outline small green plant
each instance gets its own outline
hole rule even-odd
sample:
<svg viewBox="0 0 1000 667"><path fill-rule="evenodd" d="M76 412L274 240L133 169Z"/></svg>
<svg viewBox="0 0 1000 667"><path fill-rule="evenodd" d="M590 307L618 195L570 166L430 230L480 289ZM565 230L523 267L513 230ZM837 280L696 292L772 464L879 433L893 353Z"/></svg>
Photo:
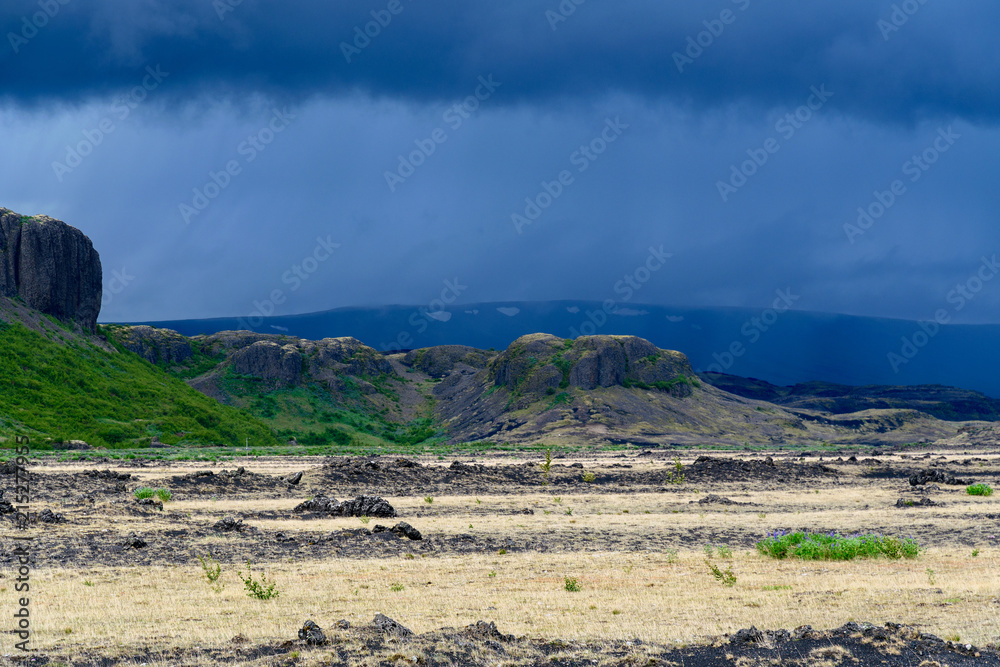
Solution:
<svg viewBox="0 0 1000 667"><path fill-rule="evenodd" d="M988 484L982 483L979 483L968 486L966 490L967 494L987 497L992 495L993 489Z"/></svg>
<svg viewBox="0 0 1000 667"><path fill-rule="evenodd" d="M612 615L620 615L621 613L621 611L617 609L615 609L611 611Z"/></svg>
<svg viewBox="0 0 1000 667"><path fill-rule="evenodd" d="M980 550L978 549L973 549L970 556L974 558L979 556Z"/></svg>
<svg viewBox="0 0 1000 667"><path fill-rule="evenodd" d="M476 504L481 504L481 501L477 496L476 500Z"/></svg>
<svg viewBox="0 0 1000 667"><path fill-rule="evenodd" d="M957 643L961 641L961 636L957 633L956 633L949 635L945 635L945 639L949 641L951 641Z"/></svg>
<svg viewBox="0 0 1000 667"><path fill-rule="evenodd" d="M723 585L729 587L731 587L735 585L737 578L733 573L730 565L723 571L707 558L704 561L710 570L713 577Z"/></svg>
<svg viewBox="0 0 1000 667"><path fill-rule="evenodd" d="M370 522L370 518L366 515L363 515L359 517L360 522L365 525L366 525Z"/></svg>
<svg viewBox="0 0 1000 667"><path fill-rule="evenodd" d="M543 475L543 485L547 485L549 482L550 471L552 463L552 453L551 449L546 449L545 456L545 461L540 465Z"/></svg>
<svg viewBox="0 0 1000 667"><path fill-rule="evenodd" d="M793 586L787 585L764 585L761 590L768 591L791 590Z"/></svg>
<svg viewBox="0 0 1000 667"><path fill-rule="evenodd" d="M678 550L671 548L667 548L664 553L666 557L666 562L670 564L675 564L678 560Z"/></svg>
<svg viewBox="0 0 1000 667"><path fill-rule="evenodd" d="M930 568L926 568L925 572L928 578L929 584L934 585L936 582L935 571Z"/></svg>
<svg viewBox="0 0 1000 667"><path fill-rule="evenodd" d="M900 538L871 534L857 534L845 537L834 532L828 533L816 533L775 531L756 543L756 548L761 554L778 559L794 557L804 560L831 560L844 561L856 558L873 558L884 557L894 560L902 558L912 559L917 557L922 549L912 538Z"/></svg>
<svg viewBox="0 0 1000 667"><path fill-rule="evenodd" d="M596 479L596 474L589 471L582 474L582 480L587 483L593 483Z"/></svg>
<svg viewBox="0 0 1000 667"><path fill-rule="evenodd" d="M562 502L562 498L558 496L557 496L553 498L553 502L557 504L561 504Z"/></svg>
<svg viewBox="0 0 1000 667"><path fill-rule="evenodd" d="M758 512L757 516L761 519L765 519L767 515L765 512Z"/></svg>
<svg viewBox="0 0 1000 667"><path fill-rule="evenodd" d="M427 504L432 504L433 502L433 497L431 496L426 496L425 495L424 500Z"/></svg>
<svg viewBox="0 0 1000 667"><path fill-rule="evenodd" d="M507 550L504 548L502 548L498 550L498 555L505 555L507 554Z"/></svg>
<svg viewBox="0 0 1000 667"><path fill-rule="evenodd" d="M497 575L496 571L494 570L490 572L489 572L487 576L491 578L495 578Z"/></svg>
<svg viewBox="0 0 1000 667"><path fill-rule="evenodd" d="M568 508L565 510L565 514L568 515L572 515L572 508Z"/></svg>
<svg viewBox="0 0 1000 667"><path fill-rule="evenodd" d="M134 497L137 499L143 499L155 497L164 502L169 502L172 498L172 494L170 490L166 488L159 488L155 489L148 487L141 487L134 490Z"/></svg>
<svg viewBox="0 0 1000 667"><path fill-rule="evenodd" d="M197 557L203 570L203 575L211 588L217 593L221 593L224 588L224 583L220 581L221 573L221 564L214 560L210 552L206 557L199 555Z"/></svg>
<svg viewBox="0 0 1000 667"><path fill-rule="evenodd" d="M683 484L685 481L685 476L683 464L681 462L679 456L674 456L673 461L673 469L668 473L666 481L672 484Z"/></svg>
<svg viewBox="0 0 1000 667"><path fill-rule="evenodd" d="M703 550L707 558L711 558L714 553L714 549L711 544L704 544Z"/></svg>
<svg viewBox="0 0 1000 667"><path fill-rule="evenodd" d="M84 580L82 584L89 587L93 587L94 585L94 583L88 580Z"/></svg>
<svg viewBox="0 0 1000 667"><path fill-rule="evenodd" d="M733 552L731 548L725 545L717 545L717 553L719 557L725 559L732 558Z"/></svg>
<svg viewBox="0 0 1000 667"><path fill-rule="evenodd" d="M394 592L399 592L404 590L404 585L403 585L399 583L395 582L391 584L390 585L390 590Z"/></svg>
<svg viewBox="0 0 1000 667"><path fill-rule="evenodd" d="M578 592L582 590L580 585L575 577L564 576L564 590L568 592Z"/></svg>
<svg viewBox="0 0 1000 667"><path fill-rule="evenodd" d="M276 589L276 583L267 579L266 575L262 573L259 581L253 577L251 561L246 560L247 572L245 576L242 571L238 571L238 576L243 582L248 596L259 600L267 600L278 597L281 594Z"/></svg>

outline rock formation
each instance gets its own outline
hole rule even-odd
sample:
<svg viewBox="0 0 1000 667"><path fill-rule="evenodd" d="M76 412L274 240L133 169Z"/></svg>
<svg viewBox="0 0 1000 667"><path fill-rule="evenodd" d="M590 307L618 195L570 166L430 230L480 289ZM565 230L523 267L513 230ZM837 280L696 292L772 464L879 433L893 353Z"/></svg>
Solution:
<svg viewBox="0 0 1000 667"><path fill-rule="evenodd" d="M24 217L6 209L0 209L0 296L12 298L20 297L27 306L66 321L74 321L87 331L94 332L100 308L102 291L102 273L100 259L90 240L80 231L62 222L46 216Z"/></svg>

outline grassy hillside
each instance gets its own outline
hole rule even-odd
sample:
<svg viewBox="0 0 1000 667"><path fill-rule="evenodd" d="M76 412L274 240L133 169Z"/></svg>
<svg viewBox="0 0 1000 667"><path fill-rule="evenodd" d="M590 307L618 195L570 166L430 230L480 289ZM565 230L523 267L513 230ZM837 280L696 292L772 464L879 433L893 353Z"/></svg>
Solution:
<svg viewBox="0 0 1000 667"><path fill-rule="evenodd" d="M128 448L147 444L154 435L166 444L217 445L242 445L248 437L257 445L279 444L275 434L262 422L240 410L222 405L128 351L108 352L82 336L68 336L57 342L18 323L0 322L0 438L25 433L44 446L45 441L81 439L93 446Z"/></svg>

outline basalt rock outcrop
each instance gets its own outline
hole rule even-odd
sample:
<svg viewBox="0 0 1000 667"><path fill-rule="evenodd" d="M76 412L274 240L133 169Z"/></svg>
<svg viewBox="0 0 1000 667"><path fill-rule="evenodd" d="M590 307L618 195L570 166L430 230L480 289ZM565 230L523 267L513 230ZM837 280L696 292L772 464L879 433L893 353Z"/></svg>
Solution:
<svg viewBox="0 0 1000 667"><path fill-rule="evenodd" d="M99 256L90 239L79 230L49 216L23 216L6 209L0 209L0 297L21 298L27 306L65 321L74 321L87 331L94 332L101 304L102 288L102 270Z"/></svg>
<svg viewBox="0 0 1000 667"><path fill-rule="evenodd" d="M142 325L121 327L114 337L124 347L154 364L174 365L183 363L193 356L193 351L190 343L187 338L172 330Z"/></svg>

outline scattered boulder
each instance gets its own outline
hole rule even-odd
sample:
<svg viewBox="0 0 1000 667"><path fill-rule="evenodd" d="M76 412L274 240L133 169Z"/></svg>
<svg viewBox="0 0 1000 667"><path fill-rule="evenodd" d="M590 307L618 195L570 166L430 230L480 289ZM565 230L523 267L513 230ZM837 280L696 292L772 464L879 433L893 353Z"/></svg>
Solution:
<svg viewBox="0 0 1000 667"><path fill-rule="evenodd" d="M359 496L354 499L341 502L318 493L314 498L301 503L294 508L293 512L312 512L329 514L333 516L356 517L365 516L379 518L393 518L397 516L395 509L381 497L364 495Z"/></svg>
<svg viewBox="0 0 1000 667"><path fill-rule="evenodd" d="M245 529L245 526L242 519L236 519L230 516L226 516L215 524L214 524L213 529L217 532L230 532L234 531L241 532Z"/></svg>
<svg viewBox="0 0 1000 667"><path fill-rule="evenodd" d="M507 642L515 640L514 636L502 633L497 628L495 622L487 622L481 620L467 626L463 630L464 633L476 639Z"/></svg>
<svg viewBox="0 0 1000 667"><path fill-rule="evenodd" d="M968 483L964 480L957 478L952 474L941 470L924 470L913 475L908 479L911 486L923 485L931 482L952 485L964 485Z"/></svg>
<svg viewBox="0 0 1000 667"><path fill-rule="evenodd" d="M106 494L118 494L127 493L127 487L125 482L118 482L111 487L107 487L101 491Z"/></svg>
<svg viewBox="0 0 1000 667"><path fill-rule="evenodd" d="M0 515L3 515L16 513L16 509L14 507L10 502L3 498L4 491L0 488Z"/></svg>
<svg viewBox="0 0 1000 667"><path fill-rule="evenodd" d="M42 523L53 524L66 523L67 519L63 515L55 513L50 509L44 509L37 516L37 521Z"/></svg>
<svg viewBox="0 0 1000 667"><path fill-rule="evenodd" d="M736 645L774 645L787 642L791 640L791 635L788 631L783 629L774 631L769 630L761 631L754 626L752 626L748 629L741 629L729 637L729 643Z"/></svg>
<svg viewBox="0 0 1000 667"><path fill-rule="evenodd" d="M408 637L414 634L412 631L396 621L378 612L374 618L371 625L375 629L384 634L392 634L401 637Z"/></svg>
<svg viewBox="0 0 1000 667"><path fill-rule="evenodd" d="M136 500L136 504L140 506L153 507L160 511L164 510L163 509L163 502L156 498L144 498Z"/></svg>
<svg viewBox="0 0 1000 667"><path fill-rule="evenodd" d="M302 479L303 473L301 470L284 478L284 481L291 485L298 485Z"/></svg>
<svg viewBox="0 0 1000 667"><path fill-rule="evenodd" d="M350 628L351 626L350 622L345 619L341 619L336 621L334 625L337 629L345 630Z"/></svg>
<svg viewBox="0 0 1000 667"><path fill-rule="evenodd" d="M0 466L0 474L7 475L16 474L18 467L14 459L6 461Z"/></svg>
<svg viewBox="0 0 1000 667"><path fill-rule="evenodd" d="M420 532L409 524L405 522L399 522L389 530L394 533L412 540L422 540L422 536Z"/></svg>
<svg viewBox="0 0 1000 667"><path fill-rule="evenodd" d="M300 640L304 640L309 645L322 645L327 643L327 638L319 626L313 620L307 620L297 633Z"/></svg>
<svg viewBox="0 0 1000 667"><path fill-rule="evenodd" d="M286 534L282 532L275 533L275 540L279 543L292 543L296 542L295 538Z"/></svg>
<svg viewBox="0 0 1000 667"><path fill-rule="evenodd" d="M127 548L139 549L147 547L147 542L140 537L131 532L124 542L124 547Z"/></svg>

